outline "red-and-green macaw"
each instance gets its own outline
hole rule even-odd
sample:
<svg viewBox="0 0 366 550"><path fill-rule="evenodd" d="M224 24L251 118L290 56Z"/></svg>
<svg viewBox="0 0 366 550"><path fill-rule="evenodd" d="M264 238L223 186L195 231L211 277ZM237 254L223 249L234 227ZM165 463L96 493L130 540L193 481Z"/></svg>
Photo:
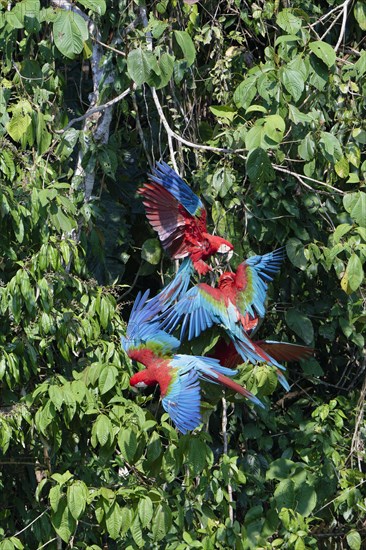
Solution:
<svg viewBox="0 0 366 550"><path fill-rule="evenodd" d="M206 210L201 200L192 191L179 175L164 162L158 162L153 174L149 176L150 182L143 185L138 192L142 195L147 217L154 230L158 233L163 247L173 259L190 258L196 271L201 275L206 274L212 268L204 261L216 254L229 254L233 249L233 245L222 237L214 236L207 232L206 217Z"/></svg>
<svg viewBox="0 0 366 550"><path fill-rule="evenodd" d="M229 378L235 375L236 371L221 366L218 360L207 357L184 355L174 353L181 343L178 339L161 329L161 324L157 318L161 305L158 297L148 301L149 290L143 294L139 293L132 309L126 332L126 337L122 337L122 347L130 358L144 365L145 369L133 375L130 380L131 386L140 387L159 385L164 409L169 415L180 432L184 433L197 427L201 421L200 406L200 379L223 385L244 396L256 404L263 407L262 403L250 392Z"/></svg>
<svg viewBox="0 0 366 550"><path fill-rule="evenodd" d="M264 362L276 367L279 380L285 389L289 391L289 385L282 372L286 369L261 346L251 340L248 334L248 324L251 320L256 324L256 317L264 317L268 283L279 269L284 253L282 248L262 256L253 256L240 264L235 273L225 272L220 276L217 287L214 288L204 283L197 284L188 291L171 309L164 322L164 328L172 333L182 319L181 339L188 327L188 340L197 337L203 331L216 324L222 326L232 341L237 351L244 361L248 360L253 363Z"/></svg>

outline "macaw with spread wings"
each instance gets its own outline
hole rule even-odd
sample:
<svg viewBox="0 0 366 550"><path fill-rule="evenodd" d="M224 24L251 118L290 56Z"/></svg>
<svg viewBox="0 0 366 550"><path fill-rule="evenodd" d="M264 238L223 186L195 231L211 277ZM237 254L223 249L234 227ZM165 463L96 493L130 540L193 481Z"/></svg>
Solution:
<svg viewBox="0 0 366 550"><path fill-rule="evenodd" d="M179 175L164 162L158 162L153 174L149 176L150 182L144 184L138 191L143 197L147 217L153 228L158 234L163 247L173 259L191 258L194 269L202 276L212 269L205 261L215 254L232 254L233 246L230 242L218 236L214 236L207 232L206 210L200 198L196 195L192 191Z"/></svg>
<svg viewBox="0 0 366 550"><path fill-rule="evenodd" d="M279 380L285 389L289 391L289 385L283 374L284 368L266 348L251 340L248 334L248 326L254 327L257 323L259 318L265 316L265 303L268 287L268 283L279 270L284 253L282 248L262 256L254 256L241 263L235 272L225 272L221 275L215 288L203 283L198 284L193 287L175 304L171 308L163 322L164 329L172 333L182 320L181 339L188 327L188 340L198 336L203 331L215 325L223 327L233 343L237 352L244 361L249 361L253 363L264 362L276 368Z"/></svg>
<svg viewBox="0 0 366 550"><path fill-rule="evenodd" d="M132 309L125 337L122 337L122 346L129 357L143 365L145 369L133 375L130 380L131 386L140 387L159 385L164 409L169 415L180 432L184 434L189 430L195 429L201 421L200 404L200 379L225 386L244 396L257 405L264 407L260 400L243 387L229 378L233 376L238 372L221 366L217 359L206 357L174 354L181 342L176 338L163 330L157 316L161 310L161 302L159 295L148 301L149 291L147 290L142 296L139 292Z"/></svg>

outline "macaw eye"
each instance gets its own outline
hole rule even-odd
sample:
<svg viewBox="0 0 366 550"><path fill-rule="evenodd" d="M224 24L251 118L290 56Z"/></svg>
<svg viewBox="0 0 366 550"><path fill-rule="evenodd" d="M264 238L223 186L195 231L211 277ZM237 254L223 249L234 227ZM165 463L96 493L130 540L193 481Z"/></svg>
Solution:
<svg viewBox="0 0 366 550"><path fill-rule="evenodd" d="M229 251L232 252L231 248L227 245L225 244L221 244L218 249L217 252L221 254L225 254L229 252Z"/></svg>

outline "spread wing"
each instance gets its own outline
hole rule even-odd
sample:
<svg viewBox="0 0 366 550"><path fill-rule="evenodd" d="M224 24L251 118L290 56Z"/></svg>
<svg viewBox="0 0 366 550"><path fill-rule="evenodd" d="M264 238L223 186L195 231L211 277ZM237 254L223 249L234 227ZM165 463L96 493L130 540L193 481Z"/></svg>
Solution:
<svg viewBox="0 0 366 550"><path fill-rule="evenodd" d="M184 433L197 427L201 421L200 406L200 392L199 379L223 385L229 388L251 400L255 404L263 407L261 401L245 388L229 378L237 374L237 372L222 366L217 359L206 357L183 355L175 355L170 363L175 372L173 376L173 380L169 386L168 390L162 400L163 406L179 430Z"/></svg>
<svg viewBox="0 0 366 550"><path fill-rule="evenodd" d="M298 361L301 359L306 359L312 357L314 354L314 349L310 347L305 346L286 342L281 342L266 340L262 340L256 342L264 351L268 353L274 358L278 361Z"/></svg>
<svg viewBox="0 0 366 550"><path fill-rule="evenodd" d="M157 168L153 170L153 175L149 176L151 181L143 185L139 192L143 197L147 217L153 228L158 234L164 249L169 253L172 258L183 258L189 255L192 239L199 242L203 240L202 233L206 231L206 211L202 202L191 190L178 174L165 163L157 163Z"/></svg>
<svg viewBox="0 0 366 550"><path fill-rule="evenodd" d="M199 217L202 210L204 210L204 205L198 196L194 194L190 188L178 174L164 162L157 162L156 167L153 171L153 174L149 176L152 181L159 184L172 194L175 199L184 207L187 212L193 216Z"/></svg>
<svg viewBox="0 0 366 550"><path fill-rule="evenodd" d="M166 394L162 400L162 404L165 410L169 415L181 433L185 434L189 430L195 429L201 421L200 404L200 387L197 373L193 370L187 370L179 371L170 385Z"/></svg>
<svg viewBox="0 0 366 550"><path fill-rule="evenodd" d="M166 332L162 330L158 315L161 310L161 303L157 296L148 302L149 293L149 289L143 294L139 292L132 308L126 332L126 336L121 338L122 346L126 353L128 354L131 348L135 348L143 345L148 346L154 343L159 345L164 353L178 348L180 344L179 340Z"/></svg>
<svg viewBox="0 0 366 550"><path fill-rule="evenodd" d="M203 331L209 328L215 324L221 324L225 319L227 315L224 296L219 289L213 288L204 283L200 283L191 288L170 310L163 325L166 330L173 332L182 319L181 337L183 337L188 327L188 340L198 336Z"/></svg>
<svg viewBox="0 0 366 550"><path fill-rule="evenodd" d="M272 280L275 274L279 271L281 263L284 257L284 249L280 248L270 253L260 256L254 256L241 263L236 272L236 283L237 291L236 305L241 315L248 313L254 318L256 314L262 317L265 315L265 303L268 287L268 282Z"/></svg>

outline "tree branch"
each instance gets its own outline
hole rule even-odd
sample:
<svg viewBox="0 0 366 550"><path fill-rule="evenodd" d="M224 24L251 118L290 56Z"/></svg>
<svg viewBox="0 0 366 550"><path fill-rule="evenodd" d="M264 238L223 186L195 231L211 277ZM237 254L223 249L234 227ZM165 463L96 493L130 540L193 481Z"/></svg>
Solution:
<svg viewBox="0 0 366 550"><path fill-rule="evenodd" d="M61 134L63 133L75 124L79 122L83 121L90 117L94 114L105 110L109 108L123 99L129 95L132 91L136 89L136 85L133 83L131 86L119 95L104 104L91 108L89 108L87 112L83 115L79 117L72 119L67 125L64 129L56 131L54 132Z"/></svg>
<svg viewBox="0 0 366 550"><path fill-rule="evenodd" d="M348 6L351 0L346 0L343 5L343 15L341 29L339 37L336 45L334 49L335 52L337 52L343 39L345 33L347 18L347 14Z"/></svg>

